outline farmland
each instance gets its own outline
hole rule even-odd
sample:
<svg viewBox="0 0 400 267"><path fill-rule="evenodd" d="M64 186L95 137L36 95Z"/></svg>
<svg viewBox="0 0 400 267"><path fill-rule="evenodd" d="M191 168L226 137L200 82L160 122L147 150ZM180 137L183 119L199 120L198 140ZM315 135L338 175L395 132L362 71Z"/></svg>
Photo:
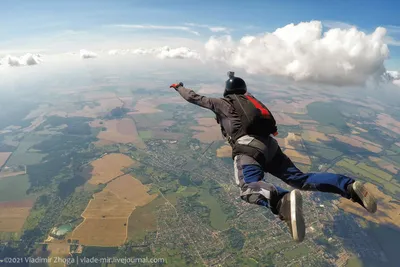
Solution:
<svg viewBox="0 0 400 267"><path fill-rule="evenodd" d="M139 206L144 206L156 198L156 195L151 195L147 194L148 188L129 175L124 175L114 180L107 185L104 190L94 195L94 197L89 203L82 215L84 221L73 231L72 238L79 240L80 244L99 246L117 246L123 244L127 238L128 220L135 208Z"/></svg>
<svg viewBox="0 0 400 267"><path fill-rule="evenodd" d="M20 201L0 202L0 232L19 232L22 228L29 213L33 205L33 200L24 200Z"/></svg>
<svg viewBox="0 0 400 267"><path fill-rule="evenodd" d="M348 144L354 147L361 148L363 148L372 152L377 153L381 152L382 148L379 144L375 144L369 141L357 136L346 136L335 134L330 134L329 136L333 137L337 140L344 143Z"/></svg>
<svg viewBox="0 0 400 267"><path fill-rule="evenodd" d="M27 175L17 175L19 176L14 176L4 177L0 178L0 202L5 201L16 201L29 198L33 197L27 194L27 190L28 190L30 185L29 183L29 179Z"/></svg>
<svg viewBox="0 0 400 267"><path fill-rule="evenodd" d="M216 152L217 157L226 158L230 158L232 155L232 150L231 146L227 145L223 145L223 146L217 149Z"/></svg>
<svg viewBox="0 0 400 267"><path fill-rule="evenodd" d="M117 177L123 175L122 169L129 167L135 163L131 158L123 154L118 154L115 153L106 155L99 159L91 163L93 169L91 173L92 177L90 178L89 183L94 184L100 184L100 183L104 184Z"/></svg>
<svg viewBox="0 0 400 267"><path fill-rule="evenodd" d="M391 225L395 227L400 227L400 213L399 215L400 208L400 204L391 197L385 194L376 187L378 186L369 183L365 185L373 194L377 198L379 203L378 205L379 207L377 213L372 215L359 205L341 197L339 207L346 211L360 216L364 219L375 223L382 224L387 224Z"/></svg>
<svg viewBox="0 0 400 267"><path fill-rule="evenodd" d="M305 154L301 152L291 149L285 149L283 152L289 157L291 158L293 162L300 163L307 165L310 165L311 163L310 157Z"/></svg>
<svg viewBox="0 0 400 267"><path fill-rule="evenodd" d="M193 136L193 138L197 139L202 142L205 143L210 143L214 141L224 140L223 139L221 132L220 127L215 120L216 119L210 118L198 118L197 121L200 126L192 126L191 129L196 131L196 132Z"/></svg>
<svg viewBox="0 0 400 267"><path fill-rule="evenodd" d="M102 141L110 142L115 143L131 143L140 148L145 148L145 145L140 137L135 124L130 118L126 118L119 120L108 120L100 122L95 122L91 123L91 127L103 127L107 129L99 133L97 137Z"/></svg>

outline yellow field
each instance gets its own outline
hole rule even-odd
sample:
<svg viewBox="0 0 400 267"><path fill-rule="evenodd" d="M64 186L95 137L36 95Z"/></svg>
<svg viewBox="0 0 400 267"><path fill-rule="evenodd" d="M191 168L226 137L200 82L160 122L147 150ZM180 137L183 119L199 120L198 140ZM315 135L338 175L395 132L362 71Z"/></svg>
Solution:
<svg viewBox="0 0 400 267"><path fill-rule="evenodd" d="M52 267L64 267L64 263L59 260L56 260L56 258L64 258L68 256L69 254L69 244L65 242L66 241L60 242L55 241L53 242L48 244L47 250L51 253L48 257L49 261L49 266Z"/></svg>
<svg viewBox="0 0 400 267"><path fill-rule="evenodd" d="M28 216L33 205L33 201L29 200L22 201L4 202L0 204L0 232L19 232L22 228L24 224L26 219Z"/></svg>
<svg viewBox="0 0 400 267"><path fill-rule="evenodd" d="M109 154L99 159L92 162L91 164L93 168L91 174L92 176L88 183L95 184L106 183L115 178L123 174L122 169L133 165L136 162L128 156L123 154L119 154L113 153L114 154Z"/></svg>
<svg viewBox="0 0 400 267"><path fill-rule="evenodd" d="M380 224L390 224L396 227L400 227L400 204L392 201L392 197L388 196L382 192L373 184L367 183L366 185L368 188L378 200L378 209L377 213L373 214L368 213L365 209L358 204L344 198L340 198L340 202L339 207L346 211L360 216L369 221Z"/></svg>
<svg viewBox="0 0 400 267"><path fill-rule="evenodd" d="M232 149L230 145L223 145L223 146L217 149L216 153L217 157L226 158L231 158L232 156Z"/></svg>
<svg viewBox="0 0 400 267"><path fill-rule="evenodd" d="M211 118L198 118L197 121L200 126L192 126L191 129L192 129L199 132L193 135L193 138L195 138L204 143L211 143L215 141L223 140L223 138L220 127L217 123L215 119Z"/></svg>
<svg viewBox="0 0 400 267"><path fill-rule="evenodd" d="M0 152L0 167L2 167L10 156L11 156L12 152Z"/></svg>
<svg viewBox="0 0 400 267"><path fill-rule="evenodd" d="M321 141L328 141L332 139L325 134L320 132L309 130L303 132L302 137L304 140L312 142L321 143Z"/></svg>
<svg viewBox="0 0 400 267"><path fill-rule="evenodd" d="M157 195L150 195L146 192L150 189L139 181L140 180L135 179L130 175L125 175L108 184L107 189L114 193L121 199L128 201L135 206L142 206L152 201Z"/></svg>
<svg viewBox="0 0 400 267"><path fill-rule="evenodd" d="M84 220L72 233L72 239L78 239L80 244L96 246L118 246L123 244L127 240L128 219L136 207L146 205L157 197L157 195L150 195L146 192L150 189L138 180L129 175L124 175L111 182L100 192L95 194L93 199L89 203L82 215Z"/></svg>
<svg viewBox="0 0 400 267"><path fill-rule="evenodd" d="M293 162L298 163L304 164L306 165L310 165L311 163L311 161L309 157L308 156L297 151L292 149L286 149L283 151Z"/></svg>
<svg viewBox="0 0 400 267"><path fill-rule="evenodd" d="M105 127L107 131L102 131L98 134L97 138L103 141L114 143L131 143L138 147L142 149L146 148L145 144L140 137L137 131L135 123L131 119L125 118L120 120L115 120L101 121L104 123L100 125L100 121L95 121L90 123L90 127Z"/></svg>
<svg viewBox="0 0 400 267"><path fill-rule="evenodd" d="M73 239L78 239L80 244L88 246L94 246L111 247L118 246L122 245L125 241L127 236L127 218L109 218L107 219L85 219L83 223L79 225L76 229L73 234Z"/></svg>

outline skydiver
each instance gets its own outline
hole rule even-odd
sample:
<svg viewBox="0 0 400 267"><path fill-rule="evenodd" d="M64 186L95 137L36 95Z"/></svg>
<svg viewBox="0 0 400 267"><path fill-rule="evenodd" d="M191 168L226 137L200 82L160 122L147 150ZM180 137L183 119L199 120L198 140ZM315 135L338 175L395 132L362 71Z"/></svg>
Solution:
<svg viewBox="0 0 400 267"><path fill-rule="evenodd" d="M377 209L376 199L361 182L342 174L328 173L304 173L298 169L288 156L283 153L275 138L277 131L276 123L272 114L264 104L259 101L247 91L247 85L243 79L234 76L234 72L228 72L229 78L226 82L223 98L213 98L200 95L190 89L184 87L183 83L173 84L169 88L174 88L185 100L191 103L215 112L217 122L221 127L222 134L232 147L232 158L234 162L234 176L236 185L240 188L240 195L241 199L251 204L255 204L269 208L271 212L287 223L293 240L297 242L302 242L305 236L305 223L303 215L302 198L300 190L326 192L338 194L359 204L371 213L375 213ZM290 191L286 190L265 181L264 177L265 173L270 173L296 189Z"/></svg>

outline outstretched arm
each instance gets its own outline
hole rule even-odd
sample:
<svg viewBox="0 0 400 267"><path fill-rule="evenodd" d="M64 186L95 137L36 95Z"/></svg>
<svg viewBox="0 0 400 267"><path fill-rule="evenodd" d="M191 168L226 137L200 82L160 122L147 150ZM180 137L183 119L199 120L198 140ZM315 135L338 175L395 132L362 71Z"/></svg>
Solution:
<svg viewBox="0 0 400 267"><path fill-rule="evenodd" d="M172 86L175 90L179 92L182 97L187 101L194 104L204 108L209 109L215 112L217 108L218 104L221 100L216 98L211 98L204 96L198 94L191 89L186 88L181 84L177 84L176 86Z"/></svg>

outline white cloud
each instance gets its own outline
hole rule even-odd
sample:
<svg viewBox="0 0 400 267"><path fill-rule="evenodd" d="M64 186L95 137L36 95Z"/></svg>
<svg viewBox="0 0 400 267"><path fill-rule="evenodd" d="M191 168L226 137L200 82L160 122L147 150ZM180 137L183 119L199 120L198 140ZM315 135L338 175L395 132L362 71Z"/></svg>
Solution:
<svg viewBox="0 0 400 267"><path fill-rule="evenodd" d="M388 82L392 82L395 85L400 86L400 71L387 71L384 75L384 80Z"/></svg>
<svg viewBox="0 0 400 267"><path fill-rule="evenodd" d="M36 65L43 61L43 60L40 54L34 54L28 53L20 57L8 55L0 59L0 65L13 66L13 67L18 66L29 66Z"/></svg>
<svg viewBox="0 0 400 267"><path fill-rule="evenodd" d="M124 55L129 53L131 51L128 49L112 49L114 50L109 50L108 53L110 55Z"/></svg>
<svg viewBox="0 0 400 267"><path fill-rule="evenodd" d="M131 24L118 24L116 25L112 25L112 26L120 28L131 29L144 29L163 30L173 30L184 31L197 35L201 35L196 31L195 31L188 27L182 26L176 26L156 25L151 25Z"/></svg>
<svg viewBox="0 0 400 267"><path fill-rule="evenodd" d="M225 36L218 38L212 37L205 45L208 59L222 60L232 67L242 68L251 74L265 74L289 77L297 81L310 81L338 85L358 85L363 84L371 78L378 78L386 71L383 64L389 55L389 50L384 41L386 30L380 27L370 34L359 31L355 28L345 29L331 29L323 34L322 23L318 21L298 23L298 25L290 24L276 30L272 33L256 36L245 36L238 42L234 42L230 36Z"/></svg>
<svg viewBox="0 0 400 267"><path fill-rule="evenodd" d="M329 29L339 28L341 29L345 29L358 28L355 25L340 21L338 21L324 20L326 21L322 21L323 26Z"/></svg>
<svg viewBox="0 0 400 267"><path fill-rule="evenodd" d="M393 80L400 80L400 71L389 71L385 72L387 73L389 77Z"/></svg>
<svg viewBox="0 0 400 267"><path fill-rule="evenodd" d="M133 54L144 55L154 55L158 58L163 59L171 58L178 59L200 59L200 57L199 53L186 47L171 48L167 46L162 47L146 49L141 48L133 50L132 52Z"/></svg>
<svg viewBox="0 0 400 267"><path fill-rule="evenodd" d="M400 46L400 40L396 40L394 37L390 36L386 36L385 38L385 42L389 45L396 46Z"/></svg>
<svg viewBox="0 0 400 267"><path fill-rule="evenodd" d="M204 28L206 28L212 32L216 33L221 32L229 33L232 30L226 27L218 26L212 26L205 24L187 23L185 23L185 25L193 27Z"/></svg>
<svg viewBox="0 0 400 267"><path fill-rule="evenodd" d="M80 56L82 59L86 59L95 58L97 57L97 54L91 51L85 50L86 49L81 49L80 52Z"/></svg>

